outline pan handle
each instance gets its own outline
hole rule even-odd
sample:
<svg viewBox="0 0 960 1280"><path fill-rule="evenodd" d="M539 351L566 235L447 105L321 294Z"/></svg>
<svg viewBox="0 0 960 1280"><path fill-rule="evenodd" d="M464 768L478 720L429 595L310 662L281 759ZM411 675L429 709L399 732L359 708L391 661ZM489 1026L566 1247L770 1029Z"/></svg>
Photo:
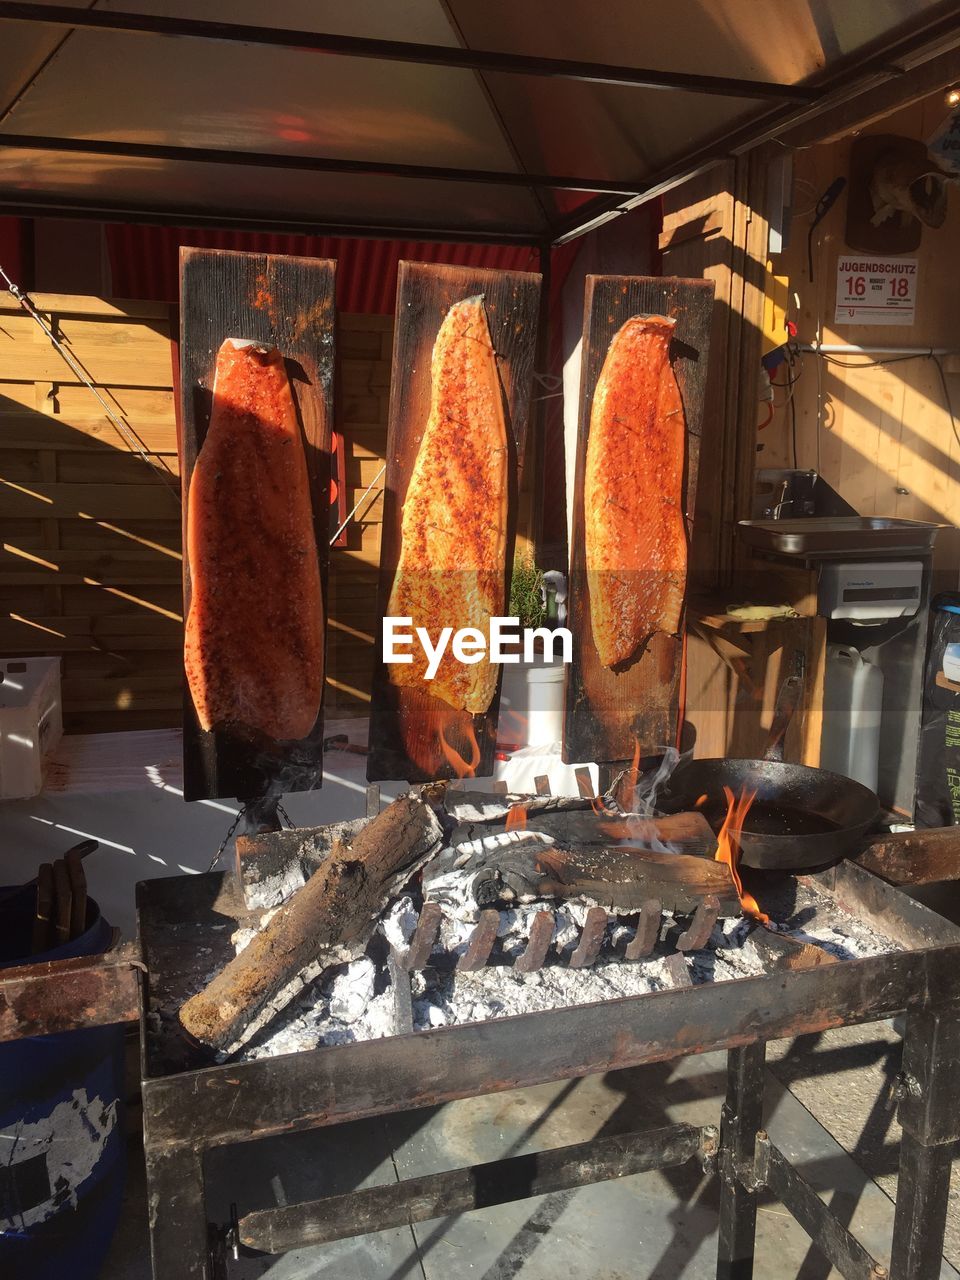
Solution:
<svg viewBox="0 0 960 1280"><path fill-rule="evenodd" d="M803 676L793 675L784 679L778 692L773 721L769 732L767 745L764 755L765 760L773 762L784 762L784 743L787 730L799 705L803 689Z"/></svg>

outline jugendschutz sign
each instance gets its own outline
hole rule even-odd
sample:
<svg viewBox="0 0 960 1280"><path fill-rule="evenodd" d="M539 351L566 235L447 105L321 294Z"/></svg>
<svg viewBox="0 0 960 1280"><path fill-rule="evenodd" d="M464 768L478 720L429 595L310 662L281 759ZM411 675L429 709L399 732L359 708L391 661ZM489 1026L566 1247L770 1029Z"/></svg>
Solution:
<svg viewBox="0 0 960 1280"><path fill-rule="evenodd" d="M914 321L916 297L917 259L887 256L883 257L850 254L838 258L835 324L910 325Z"/></svg>

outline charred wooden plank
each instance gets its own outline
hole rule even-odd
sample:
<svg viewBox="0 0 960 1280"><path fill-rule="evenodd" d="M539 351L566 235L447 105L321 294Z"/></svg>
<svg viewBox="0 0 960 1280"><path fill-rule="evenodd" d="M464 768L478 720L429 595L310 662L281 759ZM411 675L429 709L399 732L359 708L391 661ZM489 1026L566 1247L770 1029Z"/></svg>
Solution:
<svg viewBox="0 0 960 1280"><path fill-rule="evenodd" d="M639 911L650 898L659 899L664 910L691 915L704 900L715 896L721 916L738 918L743 911L727 864L681 854L661 853L646 849L602 848L567 849L528 842L520 842L473 855L462 868L467 873L475 870L474 891L478 904L486 906L498 901L513 901L516 897L555 899L585 898L613 912L627 914Z"/></svg>
<svg viewBox="0 0 960 1280"><path fill-rule="evenodd" d="M513 968L522 973L534 972L543 966L552 940L555 924L553 913L548 911L538 911L535 916L530 927L526 948L516 961Z"/></svg>
<svg viewBox="0 0 960 1280"><path fill-rule="evenodd" d="M573 636L573 657L566 690L563 746L564 760L610 762L631 759L638 745L644 759L655 752L656 745L675 741L682 645L679 636L656 634L632 658L614 669L601 666L592 632L586 574L584 498L587 444L594 393L611 340L631 315L665 314L677 318L670 360L679 385L687 425L684 509L689 532L694 511L714 293L713 282L659 277L586 276L582 370L573 513L569 627Z"/></svg>
<svg viewBox="0 0 960 1280"><path fill-rule="evenodd" d="M51 942L53 901L53 867L51 863L42 863L38 869L37 882L37 903L32 933L31 950L34 955L47 949Z"/></svg>
<svg viewBox="0 0 960 1280"><path fill-rule="evenodd" d="M481 294L504 396L510 489L506 535L506 566L512 563L517 504L517 459L522 459L534 371L541 277L531 273L480 269L453 265L402 262L399 267L390 396L378 604L379 617L386 615L400 555L402 509L430 410L432 389L431 355L440 329L452 306ZM422 689L393 685L379 653L373 683L367 775L370 780L405 778L411 781L491 774L494 760L500 693L496 692L485 712L474 716L431 695L428 682Z"/></svg>
<svg viewBox="0 0 960 1280"><path fill-rule="evenodd" d="M678 988L689 988L694 985L683 953L676 950L667 954L664 958L664 964L672 980L674 986Z"/></svg>
<svg viewBox="0 0 960 1280"><path fill-rule="evenodd" d="M72 902L72 888L69 874L64 859L57 859L53 865L54 902L53 913L54 936L57 946L62 945L69 941L71 934Z"/></svg>
<svg viewBox="0 0 960 1280"><path fill-rule="evenodd" d="M836 957L816 945L800 942L792 938L760 926L751 935L751 940L759 953L767 971L794 970L829 964L838 963Z"/></svg>
<svg viewBox="0 0 960 1280"><path fill-rule="evenodd" d="M87 883L81 855L74 849L65 854L64 860L71 888L71 904L70 937L77 938L84 932L86 925L87 901Z"/></svg>
<svg viewBox="0 0 960 1280"><path fill-rule="evenodd" d="M534 802L523 801L528 827L552 836L559 844L572 847L618 846L640 848L668 848L672 851L713 859L717 846L716 837L706 818L698 812L650 817L628 814L598 814L589 808L540 812ZM505 816L484 821L465 821L454 829L449 841L455 846L505 829Z"/></svg>
<svg viewBox="0 0 960 1280"><path fill-rule="evenodd" d="M314 531L324 593L328 555L329 454L333 412L332 400L334 349L334 261L291 256L186 248L181 250L181 467L185 519L190 480L210 422L215 357L225 338L245 339L279 349L286 361L302 428L313 508ZM202 730L189 691L184 698L184 790L186 800L216 797L256 797L275 787L277 793L318 787L322 776L323 712L306 738L299 742L277 742L264 735L221 729L208 732ZM192 591L189 562L184 556L184 617L189 613ZM256 520L257 512L236 512L239 522Z"/></svg>
<svg viewBox="0 0 960 1280"><path fill-rule="evenodd" d="M350 845L338 845L307 883L275 914L259 935L200 992L185 1003L180 1012L181 1027L197 1042L220 1052L233 1052L301 990L305 973L311 978L325 967L354 959L364 949L376 925L376 919L394 893L438 849L442 832L431 807L410 796L402 796L363 827Z"/></svg>
<svg viewBox="0 0 960 1280"><path fill-rule="evenodd" d="M709 896L699 904L687 929L682 933L677 942L677 949L683 952L699 950L706 946L718 918L720 905L717 897Z"/></svg>
<svg viewBox="0 0 960 1280"><path fill-rule="evenodd" d="M575 769L575 776L578 788L579 795L583 798L590 799L594 797L595 793L589 768L581 766Z"/></svg>
<svg viewBox="0 0 960 1280"><path fill-rule="evenodd" d="M479 920L468 941L465 952L458 958L457 969L463 972L473 972L485 966L497 936L500 920L499 913L493 909L481 912Z"/></svg>
<svg viewBox="0 0 960 1280"><path fill-rule="evenodd" d="M858 865L887 881L895 885L924 884L960 879L960 825L943 828L920 829L903 833L892 833L873 839L870 845L854 859Z"/></svg>
<svg viewBox="0 0 960 1280"><path fill-rule="evenodd" d="M278 905L295 892L324 861L338 842L350 844L367 823L366 817L314 828L298 828L239 834L236 840L236 859L239 882L242 886L246 905L250 908L265 908Z"/></svg>
<svg viewBox="0 0 960 1280"><path fill-rule="evenodd" d="M535 792L539 796L551 796L551 787L548 775L537 775L534 779Z"/></svg>
<svg viewBox="0 0 960 1280"><path fill-rule="evenodd" d="M422 970L428 962L437 938L442 921L442 910L438 902L426 902L421 911L408 948L403 958L403 967L408 970Z"/></svg>
<svg viewBox="0 0 960 1280"><path fill-rule="evenodd" d="M660 927L662 908L659 899L649 899L641 906L637 928L635 935L625 949L625 960L634 961L650 955L657 940Z"/></svg>
<svg viewBox="0 0 960 1280"><path fill-rule="evenodd" d="M585 968L593 964L601 948L607 924L607 912L601 907L595 907L588 910L579 942L569 961L569 968Z"/></svg>

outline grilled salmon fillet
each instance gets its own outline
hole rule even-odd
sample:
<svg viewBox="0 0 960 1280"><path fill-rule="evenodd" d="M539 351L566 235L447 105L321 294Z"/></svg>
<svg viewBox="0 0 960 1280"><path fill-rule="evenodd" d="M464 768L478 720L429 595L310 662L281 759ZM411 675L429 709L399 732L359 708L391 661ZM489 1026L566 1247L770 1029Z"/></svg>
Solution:
<svg viewBox="0 0 960 1280"><path fill-rule="evenodd" d="M323 680L323 603L306 459L284 359L278 350L227 338L218 351L210 423L190 480L187 511L187 551L192 587L185 632L184 660L188 684L202 729L234 724L258 730L276 740L302 739L311 731L319 712Z"/></svg>
<svg viewBox="0 0 960 1280"><path fill-rule="evenodd" d="M679 629L687 570L687 541L682 505L686 426L680 393L668 356L674 320L657 315L630 317L612 339L593 396L588 437L584 490L585 552L592 632L601 664L609 668L631 659L640 644L656 631L674 635Z"/></svg>
<svg viewBox="0 0 960 1280"><path fill-rule="evenodd" d="M435 645L441 628L477 627L486 637L490 616L503 614L508 500L508 452L503 395L482 299L479 295L452 305L441 326L432 353L430 410L403 504L399 561L388 604L388 615L411 617L413 627L425 627ZM427 662L420 645L413 645L413 663L387 665L388 679L395 685L415 687L474 715L488 710L496 689L498 668L485 658L474 665L462 665L447 648L433 681L424 683Z"/></svg>

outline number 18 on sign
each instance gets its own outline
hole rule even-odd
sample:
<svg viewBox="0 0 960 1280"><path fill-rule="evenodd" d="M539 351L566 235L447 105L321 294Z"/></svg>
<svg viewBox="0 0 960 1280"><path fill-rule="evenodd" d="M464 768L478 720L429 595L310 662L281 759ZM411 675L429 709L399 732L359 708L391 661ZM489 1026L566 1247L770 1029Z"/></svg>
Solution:
<svg viewBox="0 0 960 1280"><path fill-rule="evenodd" d="M914 320L916 295L917 259L898 257L869 257L861 255L840 256L838 262L835 324L911 325Z"/></svg>

